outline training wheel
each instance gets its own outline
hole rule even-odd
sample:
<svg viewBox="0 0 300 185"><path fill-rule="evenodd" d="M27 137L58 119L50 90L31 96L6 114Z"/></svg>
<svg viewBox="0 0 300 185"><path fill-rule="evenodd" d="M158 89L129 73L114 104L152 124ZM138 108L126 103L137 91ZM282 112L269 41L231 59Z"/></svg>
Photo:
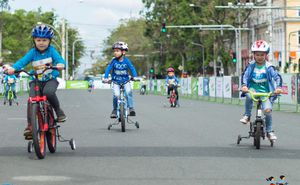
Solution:
<svg viewBox="0 0 300 185"><path fill-rule="evenodd" d="M72 150L76 150L76 147L75 140L72 138L69 142L70 145Z"/></svg>
<svg viewBox="0 0 300 185"><path fill-rule="evenodd" d="M34 142L30 141L28 143L27 149L28 153L32 153L33 151L33 143Z"/></svg>
<svg viewBox="0 0 300 185"><path fill-rule="evenodd" d="M239 146L241 139L242 141L241 135L238 135L237 143Z"/></svg>
<svg viewBox="0 0 300 185"><path fill-rule="evenodd" d="M110 130L112 126L113 125L109 125L107 129Z"/></svg>
<svg viewBox="0 0 300 185"><path fill-rule="evenodd" d="M274 141L272 140L270 140L270 146L273 147L274 145Z"/></svg>
<svg viewBox="0 0 300 185"><path fill-rule="evenodd" d="M139 128L139 124L140 123L136 122L135 123L136 128L140 129Z"/></svg>

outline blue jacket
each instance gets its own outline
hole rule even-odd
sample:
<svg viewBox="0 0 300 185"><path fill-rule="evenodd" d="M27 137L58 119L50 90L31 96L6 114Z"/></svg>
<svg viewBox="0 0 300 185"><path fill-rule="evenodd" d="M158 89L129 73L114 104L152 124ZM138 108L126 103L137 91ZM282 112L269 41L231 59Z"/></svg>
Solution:
<svg viewBox="0 0 300 185"><path fill-rule="evenodd" d="M17 77L14 75L6 75L4 79L4 81L5 85L6 85L10 84L14 89L15 85L15 84L17 80ZM8 82L12 81L11 82L11 83Z"/></svg>
<svg viewBox="0 0 300 185"><path fill-rule="evenodd" d="M275 88L279 87L280 89L282 86L282 78L280 74L276 71L274 66L269 62L266 62L266 66L267 70L266 69L267 74L267 78L270 92L276 91L275 90ZM241 81L241 85L243 86L246 85L249 89L251 77L255 67L256 62L255 61L251 61L249 65L246 68L242 75ZM244 92L243 94L242 92L242 97L245 96Z"/></svg>
<svg viewBox="0 0 300 185"><path fill-rule="evenodd" d="M129 80L129 75L128 70L130 70L134 78L135 77L137 76L137 73L134 66L133 66L131 62L128 58L124 57L122 62L118 61L118 59L114 58L112 60L108 67L106 68L104 78L108 78L110 71L112 71L112 81L118 84L124 83L125 82Z"/></svg>
<svg viewBox="0 0 300 185"><path fill-rule="evenodd" d="M26 55L15 63L12 67L17 70L20 70L26 66L30 63L31 63L34 69L37 73L41 73L43 71L46 64L51 64L49 65L55 66L58 64L62 64L66 65L66 63L64 60L54 47L50 45L42 54L39 50L35 49L37 48L32 48ZM55 70L49 70L44 73L45 74L40 76L38 80L43 81L47 81L53 78L55 78L59 76L59 71Z"/></svg>
<svg viewBox="0 0 300 185"><path fill-rule="evenodd" d="M175 84L179 84L179 80L178 79L175 75L171 77L167 75L166 82L165 80L165 85L167 85L169 80L173 80L177 83Z"/></svg>

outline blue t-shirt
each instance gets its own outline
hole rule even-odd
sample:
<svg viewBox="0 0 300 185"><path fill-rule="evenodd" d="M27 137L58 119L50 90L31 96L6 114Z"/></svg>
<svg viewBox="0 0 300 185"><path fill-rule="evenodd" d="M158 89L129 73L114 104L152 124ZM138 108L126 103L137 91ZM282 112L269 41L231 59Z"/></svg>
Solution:
<svg viewBox="0 0 300 185"><path fill-rule="evenodd" d="M168 84L172 84L176 85L180 82L179 81L178 79L175 75L171 77L167 75L166 82L166 86Z"/></svg>
<svg viewBox="0 0 300 185"><path fill-rule="evenodd" d="M112 81L118 84L124 83L125 82L129 80L129 75L128 71L130 70L134 78L135 77L137 76L137 73L134 66L133 66L131 62L128 58L124 57L122 61L120 62L118 59L114 58L106 69L105 73L104 78L108 78L110 71L112 71Z"/></svg>
<svg viewBox="0 0 300 185"><path fill-rule="evenodd" d="M64 60L54 47L50 45L42 54L39 50L35 49L37 48L32 48L26 55L15 63L12 67L17 70L20 70L26 66L30 63L32 64L34 70L39 74L38 79L40 81L47 81L53 78L55 78L59 76L59 71L55 70L48 70L43 74L41 74L47 65L55 66L58 64L62 64L66 65L66 63Z"/></svg>
<svg viewBox="0 0 300 185"><path fill-rule="evenodd" d="M256 92L260 92L264 93L269 92L269 88L267 76L267 70L265 65L259 66L256 64L251 77L250 82L250 89L254 89Z"/></svg>

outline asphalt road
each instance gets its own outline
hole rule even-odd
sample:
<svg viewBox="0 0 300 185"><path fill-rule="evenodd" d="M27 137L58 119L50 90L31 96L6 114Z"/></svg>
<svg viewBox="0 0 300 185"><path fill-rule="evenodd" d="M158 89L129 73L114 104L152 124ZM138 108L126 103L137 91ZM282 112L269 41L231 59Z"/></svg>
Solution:
<svg viewBox="0 0 300 185"><path fill-rule="evenodd" d="M76 140L77 150L72 151L68 143L58 143L58 148L55 154L47 153L46 159L38 160L33 153L27 154L27 143L22 136L26 121L26 95L20 98L20 106L0 106L0 183L7 183L18 185L46 184L84 185L172 185L176 184L183 185L253 185L268 184L265 179L270 176L278 177L282 174L286 176L289 184L298 184L300 180L300 145L299 138L300 129L299 114L279 112L273 112L274 127L278 140L272 149L268 141L263 141L261 149L257 150L252 146L253 140L242 140L241 144L237 147L236 142L238 134L247 135L248 127L238 122L244 110L242 106L213 103L202 101L181 99L181 108L171 108L164 106L166 98L161 96L147 95L143 96L134 94L137 116L132 119L138 121L141 129L136 129L134 125L128 125L125 133L121 132L120 126L114 126L111 130L107 130L107 126L111 121L109 117L112 107L112 92L108 90L97 90L92 93L82 90L66 90L57 92L62 106L68 117L68 122L62 123L61 134L66 138L72 138Z"/></svg>

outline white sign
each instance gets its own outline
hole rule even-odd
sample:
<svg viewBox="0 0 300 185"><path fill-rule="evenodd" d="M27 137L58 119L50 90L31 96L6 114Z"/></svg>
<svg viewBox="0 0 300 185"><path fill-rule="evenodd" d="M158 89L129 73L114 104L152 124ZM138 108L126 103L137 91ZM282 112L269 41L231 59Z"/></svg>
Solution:
<svg viewBox="0 0 300 185"><path fill-rule="evenodd" d="M223 97L223 78L221 77L216 77L216 97Z"/></svg>
<svg viewBox="0 0 300 185"><path fill-rule="evenodd" d="M203 77L199 77L198 80L198 94L199 96L203 96Z"/></svg>

